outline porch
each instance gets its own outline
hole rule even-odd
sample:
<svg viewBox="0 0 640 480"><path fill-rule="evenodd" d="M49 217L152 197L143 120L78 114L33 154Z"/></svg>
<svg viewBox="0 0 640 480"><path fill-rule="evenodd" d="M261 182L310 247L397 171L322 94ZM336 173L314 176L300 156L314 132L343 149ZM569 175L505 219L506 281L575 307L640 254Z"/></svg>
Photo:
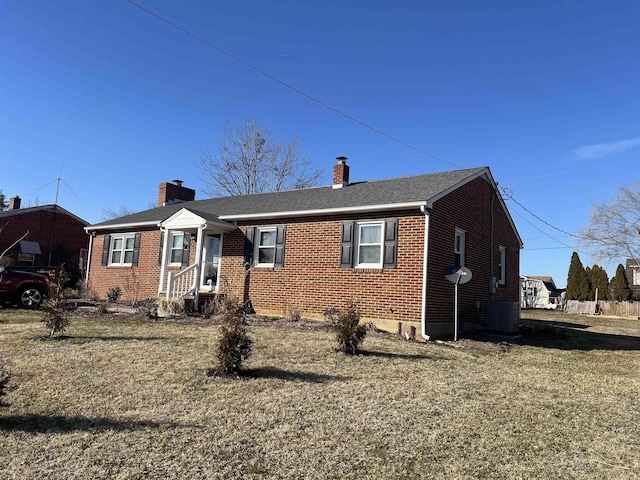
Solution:
<svg viewBox="0 0 640 480"><path fill-rule="evenodd" d="M214 298L219 292L221 255L224 233L236 230L236 226L220 220L215 216L182 209L161 223L160 227L162 234L162 247L160 257L160 278L157 297L169 299L184 299L195 311L202 303L201 298L205 299Z"/></svg>

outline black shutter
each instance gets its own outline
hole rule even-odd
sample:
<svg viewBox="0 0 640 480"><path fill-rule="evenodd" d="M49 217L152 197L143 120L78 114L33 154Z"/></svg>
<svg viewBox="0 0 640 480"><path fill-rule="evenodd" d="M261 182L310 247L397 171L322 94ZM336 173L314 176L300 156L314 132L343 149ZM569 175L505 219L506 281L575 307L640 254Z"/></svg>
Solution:
<svg viewBox="0 0 640 480"><path fill-rule="evenodd" d="M247 227L245 231L244 254L244 260L245 268L250 268L253 264L254 247L255 227Z"/></svg>
<svg viewBox="0 0 640 480"><path fill-rule="evenodd" d="M386 269L391 269L396 268L397 258L397 239L398 235L397 228L398 220L396 218L385 219L385 230L384 247L383 268Z"/></svg>
<svg viewBox="0 0 640 480"><path fill-rule="evenodd" d="M280 268L284 267L285 244L286 232L286 225L278 225L276 228L276 240L275 253L274 268Z"/></svg>
<svg viewBox="0 0 640 480"><path fill-rule="evenodd" d="M110 235L105 235L104 238L104 242L103 247L101 264L102 266L106 266L108 264L109 256L110 239Z"/></svg>
<svg viewBox="0 0 640 480"><path fill-rule="evenodd" d="M132 266L138 266L140 246L141 234L142 233L136 233L134 239L134 246L132 262Z"/></svg>
<svg viewBox="0 0 640 480"><path fill-rule="evenodd" d="M344 221L342 225L341 252L340 263L341 268L351 268L353 265L353 253L354 233L354 229L355 223L352 221Z"/></svg>
<svg viewBox="0 0 640 480"><path fill-rule="evenodd" d="M183 245L182 258L181 265L184 266L188 266L189 264L190 250L191 238L191 234L184 232L183 235Z"/></svg>
<svg viewBox="0 0 640 480"><path fill-rule="evenodd" d="M160 243L158 261L158 265L161 265L162 263L163 256L164 242L165 232L163 231L161 231Z"/></svg>

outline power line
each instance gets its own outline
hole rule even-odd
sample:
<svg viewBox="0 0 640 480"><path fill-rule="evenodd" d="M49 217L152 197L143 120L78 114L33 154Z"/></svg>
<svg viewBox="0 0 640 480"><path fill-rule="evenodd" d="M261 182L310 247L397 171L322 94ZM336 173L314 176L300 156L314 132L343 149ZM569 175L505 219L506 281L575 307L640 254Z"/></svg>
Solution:
<svg viewBox="0 0 640 480"><path fill-rule="evenodd" d="M251 69L277 83L329 110L334 112L351 121L378 134L417 152L457 168L462 168L462 167L423 150L376 128L326 103L290 84L274 76L210 42L163 17L131 0L126 0L127 2L179 31L187 35L208 47L213 49L239 63Z"/></svg>
<svg viewBox="0 0 640 480"><path fill-rule="evenodd" d="M504 195L515 203L528 213L541 222L550 227L566 235L576 238L583 239L583 237L566 231L558 227L557 227L543 219L530 210L515 199L513 195L513 190L506 187L502 187L502 191Z"/></svg>
<svg viewBox="0 0 640 480"><path fill-rule="evenodd" d="M376 128L328 104L292 85L284 81L210 42L154 12L144 7L132 0L126 0L127 2L175 29L214 50L249 68L288 89L329 110L355 123L397 143L402 145L419 153L457 168L463 168L458 165L430 153L420 148L410 144ZM546 221L534 213L519 202L513 197L513 192L509 189L502 187L503 193L528 213L541 222L554 229L566 235L577 238L581 237L561 229ZM539 230L544 234L557 241L558 240L548 235L544 231ZM566 245L564 246L568 248L573 248ZM535 225L531 224L536 229Z"/></svg>

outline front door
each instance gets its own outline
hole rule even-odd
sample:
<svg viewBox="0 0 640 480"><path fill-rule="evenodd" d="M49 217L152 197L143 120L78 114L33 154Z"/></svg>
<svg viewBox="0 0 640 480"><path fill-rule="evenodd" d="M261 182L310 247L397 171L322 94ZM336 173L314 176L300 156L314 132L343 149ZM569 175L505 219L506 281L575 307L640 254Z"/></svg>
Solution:
<svg viewBox="0 0 640 480"><path fill-rule="evenodd" d="M203 265L201 279L201 287L210 291L215 291L218 286L219 273L221 249L221 234L207 234L205 238L203 256Z"/></svg>

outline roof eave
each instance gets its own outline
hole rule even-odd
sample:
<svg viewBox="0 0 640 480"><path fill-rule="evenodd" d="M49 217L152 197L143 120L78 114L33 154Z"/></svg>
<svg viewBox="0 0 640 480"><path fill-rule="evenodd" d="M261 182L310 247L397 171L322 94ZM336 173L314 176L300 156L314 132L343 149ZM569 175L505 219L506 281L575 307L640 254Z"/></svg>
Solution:
<svg viewBox="0 0 640 480"><path fill-rule="evenodd" d="M84 228L87 233L94 231L103 230L120 230L141 227L150 226L154 226L159 227L160 221L149 221L145 222L135 222L118 224L98 225L93 225L85 227Z"/></svg>
<svg viewBox="0 0 640 480"><path fill-rule="evenodd" d="M221 220L230 221L270 218L297 217L306 216L329 215L339 213L355 213L381 211L398 210L418 208L426 205L427 201L420 201L418 202L408 202L389 204L368 205L360 206L319 209L302 210L298 210L279 212L270 212L246 214L226 215L221 215L217 218Z"/></svg>

